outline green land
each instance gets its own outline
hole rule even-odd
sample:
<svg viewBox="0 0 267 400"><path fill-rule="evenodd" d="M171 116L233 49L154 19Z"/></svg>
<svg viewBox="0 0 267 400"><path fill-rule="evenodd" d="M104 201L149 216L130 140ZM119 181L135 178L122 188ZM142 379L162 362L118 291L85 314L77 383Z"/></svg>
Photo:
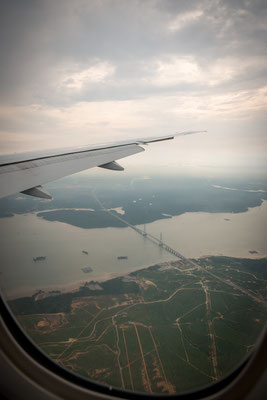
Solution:
<svg viewBox="0 0 267 400"><path fill-rule="evenodd" d="M0 199L0 218L31 212L38 212L38 216L50 221L58 221L85 228L126 227L119 220L111 217L103 208L108 209L121 207L124 213L124 219L129 223L135 225L146 224L157 220L164 219L190 212L229 213L238 213L245 212L250 208L261 206L263 200L267 200L267 184L265 178L260 179L255 177L251 183L249 179L217 178L170 176L166 177L152 176L148 179L144 179L143 174L134 176L120 175L105 177L83 177L79 176L63 178L61 186L57 181L57 188L47 188L54 198L49 202L19 194ZM113 211L115 215L120 215Z"/></svg>
<svg viewBox="0 0 267 400"><path fill-rule="evenodd" d="M105 282L88 282L75 291L67 293L51 292L47 294L37 293L31 297L19 298L8 303L22 326L35 343L54 360L66 368L85 377L106 385L133 391L152 393L179 393L200 388L217 380L229 373L241 362L254 346L266 322L267 272L267 259L241 259L225 257L208 257L197 260L186 259L158 264Z"/></svg>

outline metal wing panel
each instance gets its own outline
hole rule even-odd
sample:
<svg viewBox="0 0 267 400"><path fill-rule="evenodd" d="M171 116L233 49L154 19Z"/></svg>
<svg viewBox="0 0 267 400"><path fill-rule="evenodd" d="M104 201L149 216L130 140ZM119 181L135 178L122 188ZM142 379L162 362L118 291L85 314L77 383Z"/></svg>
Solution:
<svg viewBox="0 0 267 400"><path fill-rule="evenodd" d="M46 150L39 152L35 152L2 156L0 158L0 198L14 193L26 191L31 195L35 195L31 189L39 187L38 192L45 191L40 186L43 184L83 170L97 166L105 165L105 168L115 169L114 161L145 150L138 145L173 139L174 137L200 133L206 131L188 131L186 132L180 132L165 136L136 139L113 143L98 145L97 146L67 149L58 149Z"/></svg>
<svg viewBox="0 0 267 400"><path fill-rule="evenodd" d="M74 173L104 164L144 151L144 149L136 144L132 144L111 148L105 148L66 154L38 158L24 161L10 162L0 166L0 197L8 196L17 192L21 192L30 188L41 185Z"/></svg>
<svg viewBox="0 0 267 400"><path fill-rule="evenodd" d="M103 150L108 148L109 149L128 146L129 145L140 145L158 142L163 141L170 140L176 137L206 132L207 131L187 131L185 132L180 132L169 135L153 137L140 138L134 139L94 145L89 147L85 146L73 148L64 148L50 149L34 152L29 152L18 154L0 155L0 166L10 164L14 164L15 162L19 162L39 159L72 154L74 153L78 153Z"/></svg>

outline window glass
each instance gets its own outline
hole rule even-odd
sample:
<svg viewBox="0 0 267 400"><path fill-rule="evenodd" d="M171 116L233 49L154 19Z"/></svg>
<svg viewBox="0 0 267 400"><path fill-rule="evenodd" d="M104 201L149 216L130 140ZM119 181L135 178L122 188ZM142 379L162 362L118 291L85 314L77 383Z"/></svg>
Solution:
<svg viewBox="0 0 267 400"><path fill-rule="evenodd" d="M266 320L266 216L267 208L265 179L252 184L246 179L221 177L213 178L177 175L137 174L90 173L66 178L47 186L54 200L43 200L20 194L1 200L1 277L2 289L11 309L24 330L48 356L64 367L91 380L107 385L136 392L173 394L199 389L225 376L235 368L253 348Z"/></svg>
<svg viewBox="0 0 267 400"><path fill-rule="evenodd" d="M200 389L226 376L252 351L266 321L267 245L267 225L266 64L266 1L111 0L17 1L0 1L0 188L4 178L2 155L49 150L58 154L56 149L72 148L134 139L146 151L117 161L125 168L124 172L96 168L43 185L52 196L52 200L36 198L19 193L0 199L0 272L1 290L19 324L45 354L64 368L100 384L137 393L175 394ZM185 132L200 132L145 146L141 138ZM49 173L66 170L66 164L74 155L69 152L63 164L53 157L49 159ZM14 169L22 174L30 172L19 164ZM5 182L13 186L14 181L9 177ZM35 176L48 176L35 170Z"/></svg>

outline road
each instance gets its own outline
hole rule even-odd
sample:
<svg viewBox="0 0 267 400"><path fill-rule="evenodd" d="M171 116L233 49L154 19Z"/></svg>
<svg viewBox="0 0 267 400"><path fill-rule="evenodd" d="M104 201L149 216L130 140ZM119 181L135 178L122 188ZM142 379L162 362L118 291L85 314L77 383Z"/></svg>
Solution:
<svg viewBox="0 0 267 400"><path fill-rule="evenodd" d="M110 210L105 208L104 206L98 198L95 192L91 192L96 201L100 206L104 210L110 214L110 215L119 220L126 225L136 231L136 232L160 247L166 251L172 254L181 260L186 262L190 264L196 268L204 272L215 279L223 283L248 296L257 302L263 304L267 307L267 302L262 298L255 293L246 289L245 289L234 283L229 279L225 279L217 275L201 266L196 260L189 259L184 256L178 251L173 249L168 245L156 237L133 225L121 217L115 214Z"/></svg>

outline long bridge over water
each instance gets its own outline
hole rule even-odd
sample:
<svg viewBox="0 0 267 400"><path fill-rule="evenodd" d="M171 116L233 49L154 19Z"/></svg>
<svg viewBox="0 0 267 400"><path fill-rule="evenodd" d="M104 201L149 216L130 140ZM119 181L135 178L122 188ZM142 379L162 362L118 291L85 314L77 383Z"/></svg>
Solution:
<svg viewBox="0 0 267 400"><path fill-rule="evenodd" d="M113 213L112 210L106 209L101 202L93 191L93 196L103 210L107 212L115 218L116 218L134 230L141 235L168 252L172 254L181 260L185 261L190 264L194 267L204 272L211 277L227 285L228 285L246 295L252 298L259 303L267 305L267 302L261 298L259 298L257 294L245 288L240 287L240 286L228 279L223 278L208 270L204 268L197 261L193 259L189 259L185 257L180 253L176 250L172 249L172 248L162 241L162 238L158 239L158 238L135 226L131 224L118 215Z"/></svg>
<svg viewBox="0 0 267 400"><path fill-rule="evenodd" d="M163 249L168 252L172 254L178 258L185 261L186 259L183 255L176 250L175 250L168 245L162 241L162 238L158 238L149 233L142 229L138 228L127 221L113 212L113 211L108 209L104 207L100 200L97 197L95 193L94 192L94 197L96 201L97 201L101 208L120 221L134 230L145 238L149 240Z"/></svg>
<svg viewBox="0 0 267 400"><path fill-rule="evenodd" d="M158 238L151 234L146 232L146 231L136 227L132 225L127 223L128 227L129 226L144 237L154 243L168 252L172 254L180 259L185 260L185 257L180 253L176 250L175 250L168 245L161 240L163 239L158 239ZM123 221L124 221L122 218L118 217L120 219Z"/></svg>

